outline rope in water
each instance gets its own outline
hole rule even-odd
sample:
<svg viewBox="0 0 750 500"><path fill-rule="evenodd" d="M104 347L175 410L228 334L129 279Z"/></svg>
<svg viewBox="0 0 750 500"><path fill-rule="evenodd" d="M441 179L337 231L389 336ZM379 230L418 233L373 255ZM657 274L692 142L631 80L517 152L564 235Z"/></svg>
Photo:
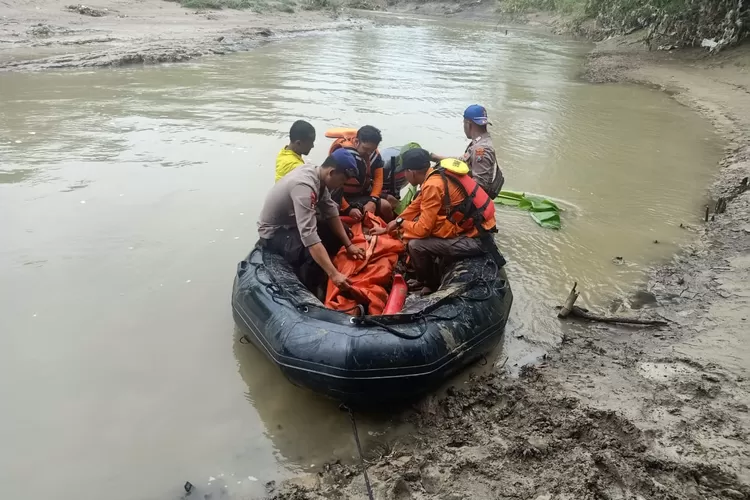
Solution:
<svg viewBox="0 0 750 500"><path fill-rule="evenodd" d="M364 458L354 414L351 408L342 403L339 408L343 411L347 411L351 420L353 432L359 454L361 467L364 478L369 500L374 500L374 497Z"/></svg>

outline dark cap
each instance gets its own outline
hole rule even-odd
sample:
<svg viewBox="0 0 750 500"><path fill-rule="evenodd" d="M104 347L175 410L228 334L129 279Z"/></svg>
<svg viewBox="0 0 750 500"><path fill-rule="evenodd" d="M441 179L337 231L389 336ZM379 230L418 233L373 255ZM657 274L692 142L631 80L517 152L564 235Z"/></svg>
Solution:
<svg viewBox="0 0 750 500"><path fill-rule="evenodd" d="M429 168L431 164L431 157L429 152L421 148L415 148L405 151L401 156L403 168L406 170L417 170L415 171L425 170Z"/></svg>
<svg viewBox="0 0 750 500"><path fill-rule="evenodd" d="M345 148L339 148L332 153L330 157L331 157L335 165L334 170L337 172L344 173L349 178L353 178L357 176L358 172L356 160L353 154Z"/></svg>

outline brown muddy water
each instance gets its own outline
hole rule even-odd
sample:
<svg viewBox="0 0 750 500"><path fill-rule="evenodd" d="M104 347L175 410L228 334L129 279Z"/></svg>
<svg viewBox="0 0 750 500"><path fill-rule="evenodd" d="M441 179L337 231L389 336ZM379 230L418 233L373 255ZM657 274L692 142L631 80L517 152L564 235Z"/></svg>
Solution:
<svg viewBox="0 0 750 500"><path fill-rule="evenodd" d="M327 127L372 124L382 128L386 146L416 141L440 154L463 153L461 111L475 101L488 107L508 189L542 193L564 201L563 231L538 228L525 212L498 209L499 243L506 256L516 300L500 359L510 356L509 367L554 346L561 333L552 309L577 279L589 304L607 306L613 298L630 292L643 280L645 266L667 259L690 235L678 225L699 222L704 189L722 151L708 124L658 91L634 86L593 86L577 80L587 46L533 35L487 29L479 41L478 28L427 23L419 27L395 26L287 40L244 54L172 66L79 72L0 75L0 310L0 399L0 482L3 499L176 499L188 479L204 493L224 492L232 499L262 494L264 482L314 467L332 456L350 459L354 450L347 418L330 403L290 386L259 353L237 341L229 301L235 265L254 244L256 216L274 175L274 158L295 118L310 119L321 136L311 158L321 161L328 146L322 135ZM391 424L364 419L363 433L371 446Z"/></svg>

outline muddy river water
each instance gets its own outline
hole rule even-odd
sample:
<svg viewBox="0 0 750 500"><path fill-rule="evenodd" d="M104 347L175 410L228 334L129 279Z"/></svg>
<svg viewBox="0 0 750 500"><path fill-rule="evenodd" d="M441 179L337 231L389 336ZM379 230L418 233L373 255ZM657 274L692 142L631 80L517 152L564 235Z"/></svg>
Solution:
<svg viewBox="0 0 750 500"><path fill-rule="evenodd" d="M316 126L320 139L310 158L321 161L328 146L322 135L327 127L372 124L382 128L386 146L415 141L440 154L463 153L461 111L475 101L487 106L508 189L541 193L564 201L563 229L557 232L536 226L526 213L498 208L499 243L508 260L515 301L503 351L496 356L510 367L555 346L560 330L551 308L562 300L574 279L583 287L585 303L606 307L612 299L635 290L647 266L668 258L690 234L678 226L699 222L704 190L722 149L708 124L658 91L634 86L585 84L578 77L588 46L527 33L422 22L419 27L397 25L285 40L248 53L170 66L93 71L0 75L0 486L4 499L177 499L187 479L206 493L225 491L232 499L262 494L264 482L314 468L333 455L348 460L354 451L347 418L330 403L290 386L257 351L237 341L228 300L235 265L254 244L256 216L274 175L273 161L293 120L304 117ZM371 446L389 426L386 421L363 419L363 432Z"/></svg>

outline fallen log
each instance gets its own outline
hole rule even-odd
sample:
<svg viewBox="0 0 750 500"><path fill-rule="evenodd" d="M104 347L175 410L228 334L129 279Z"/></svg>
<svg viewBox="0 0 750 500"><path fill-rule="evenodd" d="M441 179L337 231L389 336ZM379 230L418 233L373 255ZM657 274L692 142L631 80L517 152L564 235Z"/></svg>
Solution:
<svg viewBox="0 0 750 500"><path fill-rule="evenodd" d="M644 319L629 317L605 316L592 313L588 310L574 305L580 294L577 290L577 282L575 282L563 306L557 306L558 311L558 318L565 318L571 316L598 322L640 325L647 326L667 326L669 322L655 319Z"/></svg>
<svg viewBox="0 0 750 500"><path fill-rule="evenodd" d="M577 286L577 282L575 282L568 296L564 305L560 310L558 314L558 318L564 318L568 316L572 311L575 302L579 296L579 294L576 290Z"/></svg>
<svg viewBox="0 0 750 500"><path fill-rule="evenodd" d="M594 321L606 323L613 323L628 324L650 326L667 326L668 322L662 320L634 318L628 317L619 317L598 315L590 312L586 309L574 305L568 316L572 316Z"/></svg>

